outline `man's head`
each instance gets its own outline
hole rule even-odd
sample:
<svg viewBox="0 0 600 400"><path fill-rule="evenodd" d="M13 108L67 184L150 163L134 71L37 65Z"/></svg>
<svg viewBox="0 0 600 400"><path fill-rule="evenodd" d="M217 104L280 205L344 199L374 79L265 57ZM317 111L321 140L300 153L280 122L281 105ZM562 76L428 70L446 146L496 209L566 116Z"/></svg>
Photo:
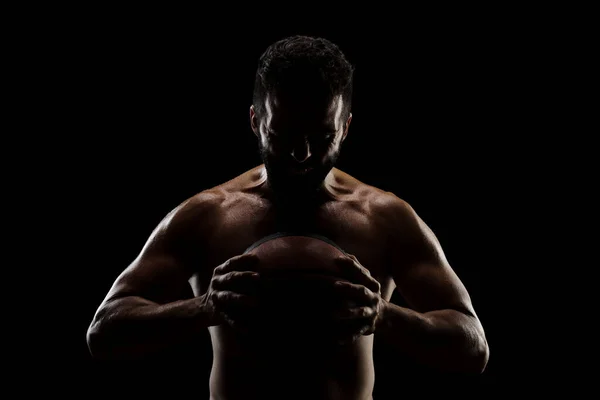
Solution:
<svg viewBox="0 0 600 400"><path fill-rule="evenodd" d="M294 36L276 42L267 48L259 60L250 115L252 128L259 140L259 150L266 167L270 185L280 194L304 195L314 192L320 188L325 178L337 161L341 145L347 134L351 118L351 106L353 75L353 67L336 45L325 39L302 36Z"/></svg>

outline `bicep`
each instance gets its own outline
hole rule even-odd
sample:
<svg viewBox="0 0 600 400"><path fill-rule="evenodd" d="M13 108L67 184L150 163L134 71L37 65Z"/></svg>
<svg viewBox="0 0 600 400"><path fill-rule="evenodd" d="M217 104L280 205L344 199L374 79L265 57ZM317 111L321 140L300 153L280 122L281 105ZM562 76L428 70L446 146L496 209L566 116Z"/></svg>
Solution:
<svg viewBox="0 0 600 400"><path fill-rule="evenodd" d="M470 297L464 285L450 265L437 238L430 228L410 208L409 217L405 220L403 225L395 228L403 231L403 235L396 235L398 242L393 244L390 249L390 261L391 273L395 284L400 294L411 308L419 312L427 312L436 310L453 309L469 315L475 316Z"/></svg>
<svg viewBox="0 0 600 400"><path fill-rule="evenodd" d="M194 271L194 260L192 247L195 237L194 233L189 229L191 216L180 209L175 209L161 221L152 233L139 254L122 273L118 276L106 297L105 302L118 298L133 296L140 297L149 301L162 304L186 298L194 297L188 282Z"/></svg>
<svg viewBox="0 0 600 400"><path fill-rule="evenodd" d="M192 296L188 281L191 275L188 269L174 255L166 254L140 254L116 279L107 296L106 301L124 297L133 296L140 297L155 303L163 304Z"/></svg>

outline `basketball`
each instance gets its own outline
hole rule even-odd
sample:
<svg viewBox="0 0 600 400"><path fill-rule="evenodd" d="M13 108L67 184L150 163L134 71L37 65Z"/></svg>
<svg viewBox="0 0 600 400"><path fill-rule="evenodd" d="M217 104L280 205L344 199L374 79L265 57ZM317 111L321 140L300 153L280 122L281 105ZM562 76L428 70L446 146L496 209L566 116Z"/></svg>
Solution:
<svg viewBox="0 0 600 400"><path fill-rule="evenodd" d="M317 325L323 327L331 322L331 315L341 304L333 285L336 280L345 281L342 271L335 261L338 258L347 256L345 252L333 242L325 237L309 234L291 234L279 233L262 239L248 248L245 253L255 254L259 258L258 271L261 276L258 297L260 314L258 318L264 327L298 333L312 329Z"/></svg>
<svg viewBox="0 0 600 400"><path fill-rule="evenodd" d="M317 235L302 234L287 234L281 233L268 236L251 245L244 253L256 254L260 260L259 266L261 275L278 275L294 273L315 274L321 274L333 277L339 276L341 272L334 260L340 257L345 257L346 253L334 243L325 237Z"/></svg>

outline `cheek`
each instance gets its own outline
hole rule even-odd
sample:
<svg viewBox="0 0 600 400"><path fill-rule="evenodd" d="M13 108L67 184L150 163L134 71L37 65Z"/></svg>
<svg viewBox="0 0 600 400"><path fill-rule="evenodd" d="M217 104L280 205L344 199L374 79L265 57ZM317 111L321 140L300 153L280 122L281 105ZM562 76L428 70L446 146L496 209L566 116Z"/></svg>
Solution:
<svg viewBox="0 0 600 400"><path fill-rule="evenodd" d="M329 157L333 156L337 154L339 150L339 141L337 140L332 142L327 146L326 151L326 155Z"/></svg>
<svg viewBox="0 0 600 400"><path fill-rule="evenodd" d="M260 140L259 147L261 152L266 154L267 155L271 155L276 153L276 147L270 142L267 139L264 135L261 135Z"/></svg>
<svg viewBox="0 0 600 400"><path fill-rule="evenodd" d="M269 144L267 140L265 135L261 134L260 137L260 143L262 148L267 149L269 148Z"/></svg>

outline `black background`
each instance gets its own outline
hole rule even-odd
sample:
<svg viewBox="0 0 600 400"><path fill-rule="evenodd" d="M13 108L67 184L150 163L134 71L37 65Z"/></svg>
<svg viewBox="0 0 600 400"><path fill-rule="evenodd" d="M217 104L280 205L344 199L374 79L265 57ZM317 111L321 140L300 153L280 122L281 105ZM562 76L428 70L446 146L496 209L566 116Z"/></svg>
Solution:
<svg viewBox="0 0 600 400"><path fill-rule="evenodd" d="M528 247L521 238L534 222L521 217L535 206L527 195L541 184L533 157L546 130L539 127L540 110L556 87L548 86L548 48L556 44L554 32L513 11L472 10L420 14L417 22L408 15L384 20L355 14L356 22L341 17L292 23L250 13L244 24L207 12L190 14L185 10L85 10L71 18L64 16L48 21L35 33L32 54L32 80L39 83L39 103L45 105L48 130L54 147L52 169L45 172L58 199L53 224L64 229L50 234L61 244L53 246L60 264L55 310L47 324L53 327L50 363L62 366L49 385L61 391L75 392L78 397L125 394L134 399L168 388L172 396L207 398L211 351L208 333L195 344L182 344L171 353L141 363L108 365L90 359L84 336L95 311L120 272L134 259L157 223L176 205L199 191L217 185L259 164L256 139L250 129L248 116L256 63L261 53L273 41L292 34L320 35L337 43L356 67L352 125L337 167L365 182L392 192L409 202L437 235L452 266L466 286L488 337L491 353L487 369L481 376L469 377L442 374L414 364L376 342L376 399L399 398L410 392L420 396L467 393L486 397L501 390L513 391L528 374L527 354L520 351L519 333L529 328L516 323L524 318L520 278L532 257L517 254Z"/></svg>

